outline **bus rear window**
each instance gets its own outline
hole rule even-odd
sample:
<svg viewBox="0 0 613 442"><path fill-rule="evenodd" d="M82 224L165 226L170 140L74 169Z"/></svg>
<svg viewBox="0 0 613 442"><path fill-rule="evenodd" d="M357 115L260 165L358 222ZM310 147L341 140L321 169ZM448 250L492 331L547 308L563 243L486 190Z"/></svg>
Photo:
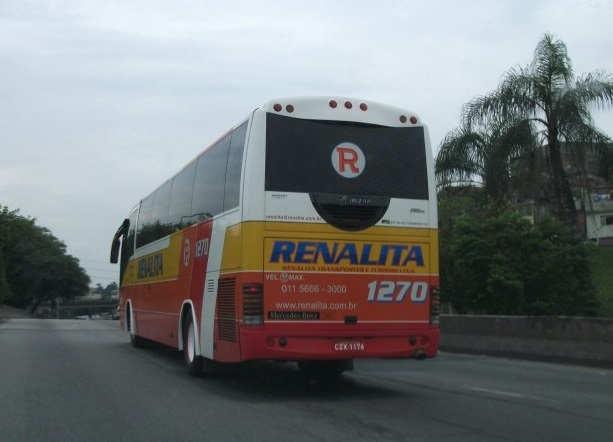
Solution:
<svg viewBox="0 0 613 442"><path fill-rule="evenodd" d="M364 195L411 199L428 199L428 185L424 133L423 127L397 128L346 122L297 119L273 114L267 114L266 167L265 190L270 191L306 193L328 193L352 195ZM338 164L339 149L350 145L349 154L341 159L340 170ZM359 160L354 151L360 152Z"/></svg>

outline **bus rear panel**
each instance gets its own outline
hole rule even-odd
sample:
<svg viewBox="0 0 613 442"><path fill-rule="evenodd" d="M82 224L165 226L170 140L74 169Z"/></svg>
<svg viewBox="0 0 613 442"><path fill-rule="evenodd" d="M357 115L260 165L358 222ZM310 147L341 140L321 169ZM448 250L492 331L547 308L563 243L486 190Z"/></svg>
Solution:
<svg viewBox="0 0 613 442"><path fill-rule="evenodd" d="M262 243L243 252L261 255L252 259L256 271L262 271L262 325L242 323L243 355L244 359L329 359L367 357L434 357L438 348L438 243L435 199L432 185L430 152L426 148L427 135L423 126L402 123L400 117L405 114L368 104L363 111L357 101L350 110L343 105L337 115L327 102L304 103L304 116L300 104L285 104L276 112L273 104L263 115L255 115L265 121L265 141L252 139L249 147L265 145L264 192L248 191L262 201L264 224L252 234ZM378 117L367 117L369 106ZM326 119L313 117L328 111ZM288 105L295 110L287 112Z"/></svg>

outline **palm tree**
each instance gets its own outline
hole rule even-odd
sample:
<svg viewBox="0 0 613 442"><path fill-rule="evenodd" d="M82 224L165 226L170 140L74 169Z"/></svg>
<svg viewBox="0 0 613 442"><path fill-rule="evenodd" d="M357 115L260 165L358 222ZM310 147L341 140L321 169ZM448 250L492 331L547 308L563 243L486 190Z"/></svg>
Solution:
<svg viewBox="0 0 613 442"><path fill-rule="evenodd" d="M512 118L505 120L497 120L479 130L466 125L456 129L448 134L441 144L435 163L435 170L439 186L445 188L458 185L463 186L482 186L490 201L497 207L503 204L508 198L512 178L511 171L511 163L513 159L529 154L536 148L536 138L531 122L524 119Z"/></svg>
<svg viewBox="0 0 613 442"><path fill-rule="evenodd" d="M613 103L613 80L610 74L601 71L585 74L575 79L565 43L546 33L537 46L531 64L524 68L515 68L506 73L498 88L490 94L478 98L467 104L463 110L464 124L470 127L475 124L485 124L502 119L513 118L518 115L534 124L539 135L541 145L546 149L553 190L553 203L559 219L565 223L570 232L578 236L578 230L575 206L569 182L563 166L561 147L563 142L574 143L582 143L585 147L601 148L611 142L610 138L595 127L590 110L592 106L602 109L610 108Z"/></svg>

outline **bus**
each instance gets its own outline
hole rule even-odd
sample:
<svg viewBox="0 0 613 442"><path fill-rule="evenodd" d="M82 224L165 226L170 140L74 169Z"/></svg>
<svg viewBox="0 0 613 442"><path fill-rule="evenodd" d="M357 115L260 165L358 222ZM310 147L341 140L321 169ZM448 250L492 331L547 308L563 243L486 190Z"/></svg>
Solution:
<svg viewBox="0 0 613 442"><path fill-rule="evenodd" d="M356 358L435 358L439 344L439 266L437 204L432 154L426 126L414 112L375 102L337 97L299 97L274 100L255 110L137 204L113 236L110 261L120 265L120 323L135 347L152 340L182 351L190 375L199 375L231 363L261 360L296 362L301 369L336 375L351 369Z"/></svg>

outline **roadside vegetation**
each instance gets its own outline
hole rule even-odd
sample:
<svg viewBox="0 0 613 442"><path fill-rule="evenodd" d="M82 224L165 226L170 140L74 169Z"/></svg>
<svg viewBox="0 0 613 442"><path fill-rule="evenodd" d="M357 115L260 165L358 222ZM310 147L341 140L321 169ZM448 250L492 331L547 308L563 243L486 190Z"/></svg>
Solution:
<svg viewBox="0 0 613 442"><path fill-rule="evenodd" d="M464 314L563 316L613 316L613 273L611 269L613 250L585 244L567 231L564 225L547 216L535 224L523 218L510 208L493 210L482 206L473 197L439 194L441 290L448 311Z"/></svg>
<svg viewBox="0 0 613 442"><path fill-rule="evenodd" d="M78 259L66 253L66 245L55 237L47 228L37 225L35 219L20 215L18 209L12 210L5 206L0 205L0 305L5 304L34 312L39 305L61 298L71 298L84 295L89 291L90 278L79 264Z"/></svg>
<svg viewBox="0 0 613 442"><path fill-rule="evenodd" d="M600 247L593 245L588 245L587 248L592 276L592 279L595 287L598 306L598 316L613 318L613 248Z"/></svg>
<svg viewBox="0 0 613 442"><path fill-rule="evenodd" d="M573 170L583 170L587 152L599 160L601 178L610 183L613 176L613 145L609 136L595 127L591 114L592 109L610 109L613 104L613 77L606 72L598 71L575 77L565 44L547 33L537 45L532 62L528 66L513 68L504 75L497 89L483 96L475 98L464 106L460 126L448 134L440 145L435 164L439 193L439 209L442 298L448 309L461 313L520 315L546 315L613 316L613 250L585 245L578 223L571 179L565 167L570 161ZM525 220L518 214L515 203L521 199L540 202L548 211Z"/></svg>

